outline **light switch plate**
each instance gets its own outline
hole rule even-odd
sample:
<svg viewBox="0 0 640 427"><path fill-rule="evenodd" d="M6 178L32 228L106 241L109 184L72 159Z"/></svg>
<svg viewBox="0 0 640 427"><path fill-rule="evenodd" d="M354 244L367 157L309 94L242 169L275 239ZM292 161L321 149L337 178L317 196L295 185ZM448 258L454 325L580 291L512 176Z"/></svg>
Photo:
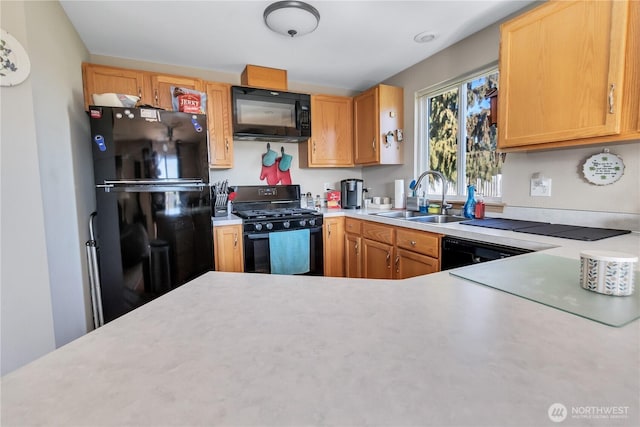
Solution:
<svg viewBox="0 0 640 427"><path fill-rule="evenodd" d="M551 190L552 180L549 178L535 178L530 180L530 196L535 197L551 197Z"/></svg>

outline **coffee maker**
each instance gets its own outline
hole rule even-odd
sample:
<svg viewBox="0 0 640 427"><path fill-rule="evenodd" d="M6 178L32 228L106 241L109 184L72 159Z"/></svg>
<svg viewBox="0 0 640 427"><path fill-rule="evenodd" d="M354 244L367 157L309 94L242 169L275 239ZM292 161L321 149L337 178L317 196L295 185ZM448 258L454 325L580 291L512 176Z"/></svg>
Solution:
<svg viewBox="0 0 640 427"><path fill-rule="evenodd" d="M362 208L363 202L363 179L347 179L341 181L341 207L344 209L358 209Z"/></svg>

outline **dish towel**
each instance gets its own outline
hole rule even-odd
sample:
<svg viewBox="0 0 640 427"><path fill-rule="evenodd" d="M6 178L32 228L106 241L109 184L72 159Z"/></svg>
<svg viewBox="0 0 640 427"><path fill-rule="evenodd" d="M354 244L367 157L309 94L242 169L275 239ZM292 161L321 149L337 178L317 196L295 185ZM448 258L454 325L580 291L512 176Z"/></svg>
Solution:
<svg viewBox="0 0 640 427"><path fill-rule="evenodd" d="M310 271L310 233L309 229L303 229L281 232L277 232L269 233L270 265L272 274L302 274Z"/></svg>

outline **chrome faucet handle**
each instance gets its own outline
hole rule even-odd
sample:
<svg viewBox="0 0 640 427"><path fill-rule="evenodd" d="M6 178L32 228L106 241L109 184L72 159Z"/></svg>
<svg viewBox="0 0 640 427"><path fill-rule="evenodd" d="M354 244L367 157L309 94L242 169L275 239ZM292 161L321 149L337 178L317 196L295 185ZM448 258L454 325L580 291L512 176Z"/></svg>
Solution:
<svg viewBox="0 0 640 427"><path fill-rule="evenodd" d="M441 214L445 215L449 215L451 210L453 206L452 204L447 203L443 205L441 209Z"/></svg>

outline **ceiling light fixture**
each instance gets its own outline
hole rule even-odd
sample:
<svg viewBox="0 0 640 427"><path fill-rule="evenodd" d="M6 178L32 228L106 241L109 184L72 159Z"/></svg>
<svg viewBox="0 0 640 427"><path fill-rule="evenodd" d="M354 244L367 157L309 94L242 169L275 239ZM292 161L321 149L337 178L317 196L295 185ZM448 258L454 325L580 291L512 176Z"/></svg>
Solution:
<svg viewBox="0 0 640 427"><path fill-rule="evenodd" d="M306 3L299 1L278 1L268 6L265 10L263 16L265 23L272 31L292 37L304 35L312 32L317 28L320 18L319 12L312 6Z"/></svg>
<svg viewBox="0 0 640 427"><path fill-rule="evenodd" d="M414 37L414 41L418 43L425 43L433 41L436 37L437 36L433 33L429 31L425 31L418 34Z"/></svg>

